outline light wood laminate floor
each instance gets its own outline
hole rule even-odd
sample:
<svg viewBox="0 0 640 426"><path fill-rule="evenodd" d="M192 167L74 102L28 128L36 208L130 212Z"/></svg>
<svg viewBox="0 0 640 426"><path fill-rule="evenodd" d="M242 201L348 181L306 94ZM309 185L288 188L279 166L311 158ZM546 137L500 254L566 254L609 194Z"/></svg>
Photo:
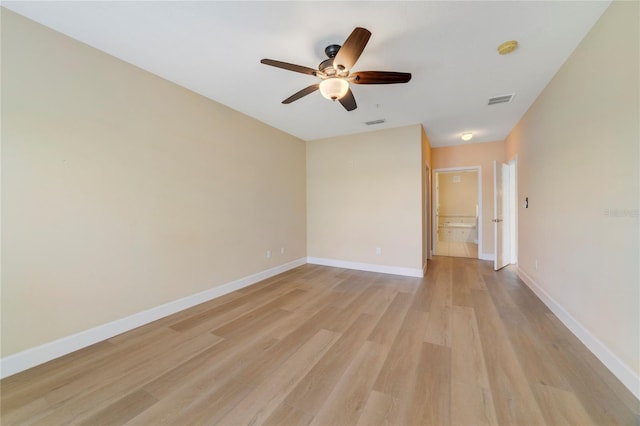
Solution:
<svg viewBox="0 0 640 426"><path fill-rule="evenodd" d="M484 425L638 424L639 403L604 367L508 269L495 273L490 263L470 259L439 257L429 263L428 276L422 279L307 265L13 376L1 381L1 421L3 425L121 424L144 425L178 424L369 425Z"/></svg>
<svg viewBox="0 0 640 426"><path fill-rule="evenodd" d="M478 244L466 242L458 242L442 241L438 241L436 251L437 251L437 255L441 256L464 257L478 259Z"/></svg>

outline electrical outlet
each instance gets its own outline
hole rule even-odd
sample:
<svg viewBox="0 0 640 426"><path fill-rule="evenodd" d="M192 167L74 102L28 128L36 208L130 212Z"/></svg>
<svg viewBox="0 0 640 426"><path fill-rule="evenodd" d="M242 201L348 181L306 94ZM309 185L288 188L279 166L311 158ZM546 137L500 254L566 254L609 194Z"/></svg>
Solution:
<svg viewBox="0 0 640 426"><path fill-rule="evenodd" d="M376 255L381 255L382 252L382 248L380 247L376 247Z"/></svg>
<svg viewBox="0 0 640 426"><path fill-rule="evenodd" d="M271 258L271 250L267 250L266 253L266 258Z"/></svg>
<svg viewBox="0 0 640 426"><path fill-rule="evenodd" d="M538 270L539 268L540 263L538 259L535 259L535 269Z"/></svg>
<svg viewBox="0 0 640 426"><path fill-rule="evenodd" d="M280 250L281 255L284 255L285 253L285 247L281 247Z"/></svg>

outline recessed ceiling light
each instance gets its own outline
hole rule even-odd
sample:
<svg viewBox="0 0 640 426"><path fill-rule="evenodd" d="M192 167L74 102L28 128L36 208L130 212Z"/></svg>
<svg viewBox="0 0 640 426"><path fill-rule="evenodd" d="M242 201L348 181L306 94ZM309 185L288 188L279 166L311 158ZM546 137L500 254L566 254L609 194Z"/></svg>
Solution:
<svg viewBox="0 0 640 426"><path fill-rule="evenodd" d="M461 135L461 139L464 141L468 141L472 139L473 135L471 132L467 132L469 133L464 133Z"/></svg>
<svg viewBox="0 0 640 426"><path fill-rule="evenodd" d="M503 43L497 48L499 54L501 55L505 55L510 53L514 51L518 46L518 42L515 40L511 40Z"/></svg>

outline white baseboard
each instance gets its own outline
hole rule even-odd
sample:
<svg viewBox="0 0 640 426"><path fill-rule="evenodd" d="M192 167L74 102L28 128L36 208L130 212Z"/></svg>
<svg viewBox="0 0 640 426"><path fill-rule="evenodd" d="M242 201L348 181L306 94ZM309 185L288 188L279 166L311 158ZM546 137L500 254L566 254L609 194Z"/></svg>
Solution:
<svg viewBox="0 0 640 426"><path fill-rule="evenodd" d="M424 271L418 268L411 268L372 264L339 260L313 257L307 257L307 263L312 264L358 270L407 276L414 277L424 277Z"/></svg>
<svg viewBox="0 0 640 426"><path fill-rule="evenodd" d="M199 293L176 300L91 329L87 330L5 357L0 360L0 378L4 378L70 353L175 313L256 283L281 273L305 264L307 258L301 258L285 264L209 289Z"/></svg>
<svg viewBox="0 0 640 426"><path fill-rule="evenodd" d="M495 255L492 253L486 254L488 253L480 253L479 255L479 259L482 260L494 261L495 259Z"/></svg>
<svg viewBox="0 0 640 426"><path fill-rule="evenodd" d="M586 328L570 314L541 287L524 271L518 267L517 274L522 280L543 302L574 335L635 395L636 398L640 399L640 376L621 360L605 345Z"/></svg>

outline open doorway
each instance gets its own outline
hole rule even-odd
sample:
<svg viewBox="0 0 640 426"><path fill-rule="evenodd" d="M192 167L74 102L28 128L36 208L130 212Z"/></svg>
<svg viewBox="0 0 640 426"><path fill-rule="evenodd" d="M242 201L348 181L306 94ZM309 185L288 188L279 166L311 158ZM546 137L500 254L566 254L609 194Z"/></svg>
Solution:
<svg viewBox="0 0 640 426"><path fill-rule="evenodd" d="M444 256L478 258L481 239L481 184L480 168L475 166L470 168L434 170L434 175L433 254Z"/></svg>

